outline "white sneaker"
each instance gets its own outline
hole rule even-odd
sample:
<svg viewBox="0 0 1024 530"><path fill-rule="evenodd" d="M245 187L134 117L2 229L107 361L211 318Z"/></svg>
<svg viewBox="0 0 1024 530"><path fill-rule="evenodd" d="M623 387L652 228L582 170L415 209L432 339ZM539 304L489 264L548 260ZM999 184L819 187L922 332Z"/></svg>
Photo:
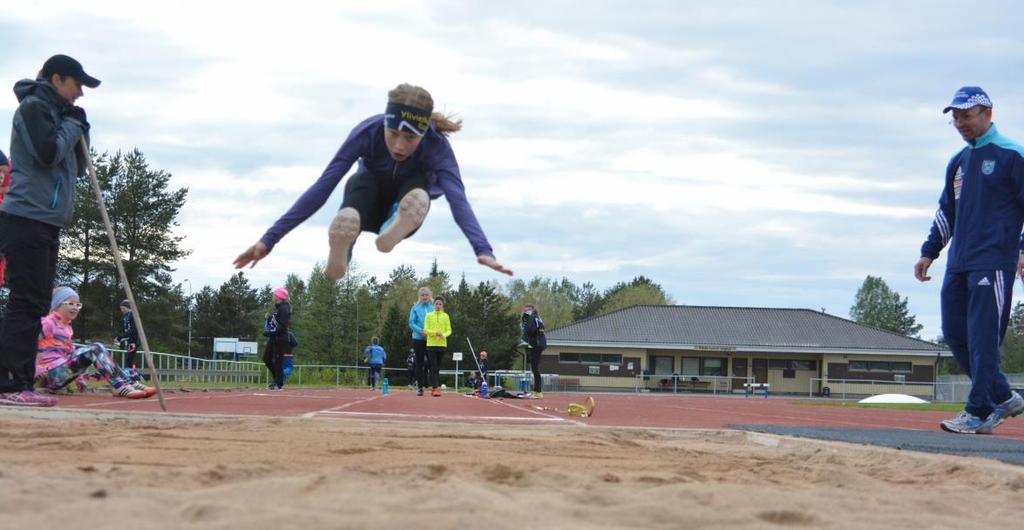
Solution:
<svg viewBox="0 0 1024 530"><path fill-rule="evenodd" d="M429 210L430 198L426 191L421 189L414 189L406 194L399 203L398 210L394 217L385 222L384 228L376 239L376 246L379 251L385 253L390 252L395 246L421 226Z"/></svg>
<svg viewBox="0 0 1024 530"><path fill-rule="evenodd" d="M329 242L330 250L325 273L328 278L338 280L346 275L352 247L360 231L360 217L358 212L352 207L340 209L329 227Z"/></svg>

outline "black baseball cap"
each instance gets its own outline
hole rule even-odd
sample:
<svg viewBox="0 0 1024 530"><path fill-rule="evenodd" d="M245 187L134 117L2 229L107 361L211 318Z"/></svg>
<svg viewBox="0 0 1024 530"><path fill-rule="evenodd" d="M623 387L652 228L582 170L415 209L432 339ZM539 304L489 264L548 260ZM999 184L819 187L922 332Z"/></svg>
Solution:
<svg viewBox="0 0 1024 530"><path fill-rule="evenodd" d="M95 88L99 86L101 81L87 74L80 63L72 57L61 54L50 57L44 64L41 71L41 77L48 79L54 74L73 77L78 80L85 86L89 88Z"/></svg>

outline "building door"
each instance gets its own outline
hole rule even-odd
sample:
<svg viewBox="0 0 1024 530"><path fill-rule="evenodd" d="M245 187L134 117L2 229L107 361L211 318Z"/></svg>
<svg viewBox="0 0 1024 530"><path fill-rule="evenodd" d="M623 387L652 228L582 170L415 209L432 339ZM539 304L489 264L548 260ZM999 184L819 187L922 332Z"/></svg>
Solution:
<svg viewBox="0 0 1024 530"><path fill-rule="evenodd" d="M753 377L755 378L755 383L768 383L768 359L753 359L752 364Z"/></svg>
<svg viewBox="0 0 1024 530"><path fill-rule="evenodd" d="M738 378L748 377L747 368L747 359L743 358L733 358L733 368L731 376L735 378L732 381L732 390L742 390L746 380Z"/></svg>

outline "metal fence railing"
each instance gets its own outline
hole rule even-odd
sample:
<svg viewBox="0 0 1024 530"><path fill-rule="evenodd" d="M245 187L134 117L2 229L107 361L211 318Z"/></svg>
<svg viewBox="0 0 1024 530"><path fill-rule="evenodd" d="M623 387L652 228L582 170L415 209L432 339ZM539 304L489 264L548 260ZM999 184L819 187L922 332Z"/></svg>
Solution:
<svg viewBox="0 0 1024 530"><path fill-rule="evenodd" d="M886 380L868 380L824 378L811 378L809 384L808 397L834 397L842 399L859 398L881 394L904 394L939 402L964 402L970 391L970 381L922 382L906 382Z"/></svg>
<svg viewBox="0 0 1024 530"><path fill-rule="evenodd" d="M744 383L754 383L754 377L703 376L680 374L658 375L645 374L629 377L552 374L542 374L542 388L547 391L661 392L675 394L703 393L712 395L742 393ZM808 396L848 399L887 393L907 394L938 402L965 402L972 384L966 376L942 376L938 382L912 382L824 378L809 379ZM153 358L162 380L168 382L237 385L262 385L270 382L269 374L262 362L207 359L153 351ZM347 365L313 365L294 365L288 385L362 386L368 384L368 367ZM529 390L533 384L533 372L518 370L495 370L488 373L488 383L492 388L500 386L512 391ZM440 370L440 383L450 389L465 390L469 370ZM406 368L385 368L384 372L392 387L417 385L413 376ZM1011 386L1018 389L1024 386L1024 374L1008 374ZM111 349L112 353L120 366L124 366L125 350ZM136 360L141 366L144 362L141 352Z"/></svg>
<svg viewBox="0 0 1024 530"><path fill-rule="evenodd" d="M667 374L666 375L648 374L637 375L634 381L634 391L641 392L698 393L722 394L743 393L744 383L754 383L754 377L739 377L707 375Z"/></svg>

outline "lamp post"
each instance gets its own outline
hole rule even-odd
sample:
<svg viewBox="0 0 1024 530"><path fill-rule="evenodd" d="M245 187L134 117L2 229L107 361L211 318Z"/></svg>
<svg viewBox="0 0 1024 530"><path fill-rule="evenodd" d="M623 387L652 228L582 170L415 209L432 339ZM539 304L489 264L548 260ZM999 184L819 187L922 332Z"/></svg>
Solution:
<svg viewBox="0 0 1024 530"><path fill-rule="evenodd" d="M189 287L188 308L188 329L187 350L188 366L190 371L192 366L191 357L191 347L192 325L193 288L189 279L185 279L184 282L188 283Z"/></svg>

